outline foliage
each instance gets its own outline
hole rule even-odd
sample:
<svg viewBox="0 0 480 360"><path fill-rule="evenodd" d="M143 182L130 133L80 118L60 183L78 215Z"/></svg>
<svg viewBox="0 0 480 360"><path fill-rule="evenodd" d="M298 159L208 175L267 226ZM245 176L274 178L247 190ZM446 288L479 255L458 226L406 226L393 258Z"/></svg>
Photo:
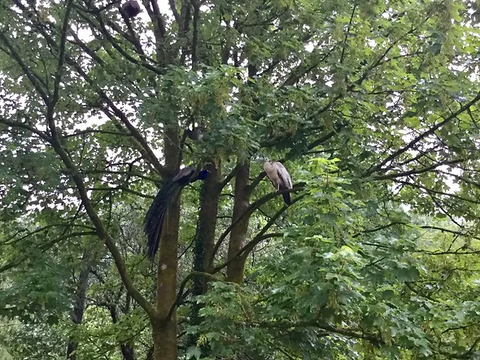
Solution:
<svg viewBox="0 0 480 360"><path fill-rule="evenodd" d="M470 1L263 0L232 2L216 0L145 1L141 16L131 20L122 17L115 2L100 1L28 2L0 0L0 289L0 357L18 359L64 358L67 350L71 359L176 359L202 358L303 359L470 359L479 358L479 179L478 3ZM181 166L191 164L210 167L212 180L187 186L182 193L180 213L171 206L168 220L171 231L178 215L179 229L162 238L163 259L151 264L144 256L143 218L160 185ZM262 162L266 157L284 162L294 179L293 204L286 208L262 173ZM201 141L189 139L185 130L197 126L205 132Z"/></svg>

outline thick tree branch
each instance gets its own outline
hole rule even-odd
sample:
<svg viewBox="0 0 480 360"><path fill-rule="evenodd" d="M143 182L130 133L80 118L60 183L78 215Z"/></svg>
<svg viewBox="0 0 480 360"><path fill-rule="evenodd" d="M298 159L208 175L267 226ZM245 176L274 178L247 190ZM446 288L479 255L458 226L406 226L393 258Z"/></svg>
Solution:
<svg viewBox="0 0 480 360"><path fill-rule="evenodd" d="M385 343L384 342L380 334L372 334L366 333L360 329L356 329L338 328L325 324L320 321L318 317L315 317L315 319L307 321L300 322L282 321L273 322L247 323L244 325L265 328L289 329L293 328L314 327L333 333L353 338L369 340L373 344L379 346Z"/></svg>
<svg viewBox="0 0 480 360"><path fill-rule="evenodd" d="M179 29L181 29L182 25L182 20L179 13L178 12L175 2L175 0L168 0L170 8L178 25Z"/></svg>
<svg viewBox="0 0 480 360"><path fill-rule="evenodd" d="M393 173L385 175L380 176L376 176L372 179L377 180L388 180L406 176L419 174L423 173L428 172L435 169L440 166L447 165L452 165L464 162L466 160L464 159L458 159L454 160L447 160L442 162L438 162L429 166L422 168L418 169L414 169L407 171L399 173Z"/></svg>
<svg viewBox="0 0 480 360"><path fill-rule="evenodd" d="M162 177L168 176L168 173L160 163L144 138L140 133L130 122L123 112L116 107L113 102L97 84L85 72L81 66L72 59L66 52L63 57L68 64L76 69L79 74L90 84L105 101L109 106L117 117L121 120L133 136L138 142L140 146L143 150L143 154ZM20 62L19 64L27 75L30 73L30 69L26 66L15 51L16 56ZM56 45L52 38L44 31L41 32L45 39L55 47ZM36 84L37 82L29 76L29 78L34 86L38 90ZM4 34L0 32L0 40L4 39L8 41ZM44 99L46 104L50 103L49 98L46 94ZM54 114L47 114L49 118ZM52 106L47 107L52 109Z"/></svg>
<svg viewBox="0 0 480 360"><path fill-rule="evenodd" d="M103 20L99 15L97 18L97 20L100 26L100 31L106 38L113 47L127 60L132 63L136 65L141 66L149 70L158 75L162 75L163 71L145 61L141 59L138 59L132 56L125 50L121 47L115 39L110 33L106 27L106 25ZM144 53L140 53L140 57L146 60L147 59L154 63L154 59L148 59ZM93 27L94 25L86 18Z"/></svg>
<svg viewBox="0 0 480 360"><path fill-rule="evenodd" d="M371 167L363 176L364 177L369 176L375 172L381 171L383 166L396 158L407 151L412 149L418 143L427 137L435 133L439 129L450 122L455 119L461 114L466 111L480 100L480 91L474 98L442 121L437 124L421 134L407 144L407 145L391 154L378 164Z"/></svg>
<svg viewBox="0 0 480 360"><path fill-rule="evenodd" d="M63 234L73 227L77 227L86 228L92 230L96 229L88 225L80 224L72 224L78 218L73 216L73 220L68 223L56 223L44 226L36 229L32 231L25 230L20 230L13 235L6 239L0 243L1 246L8 245L10 246L27 238L31 236L45 231L52 228L57 227L65 227ZM23 232L28 232L25 234L18 238L16 237L21 233L25 233Z"/></svg>
<svg viewBox="0 0 480 360"><path fill-rule="evenodd" d="M340 63L343 64L345 59L346 49L347 45L347 41L350 34L350 30L352 25L354 16L357 8L357 3L355 3L353 7L348 26L345 32L345 35L343 43L341 55L340 59Z"/></svg>
<svg viewBox="0 0 480 360"><path fill-rule="evenodd" d="M119 132L110 131L97 129L86 129L84 130L78 131L74 133L69 134L65 134L61 137L66 138L80 136L86 135L89 134L104 134L118 136L124 136L128 137L133 135L132 134Z"/></svg>
<svg viewBox="0 0 480 360"><path fill-rule="evenodd" d="M1 117L0 118L0 123L4 124L7 126L11 127L24 129L29 131L35 134L48 143L50 143L52 138L43 132L37 129L32 126L26 124L8 120Z"/></svg>
<svg viewBox="0 0 480 360"><path fill-rule="evenodd" d="M11 56L15 61L19 65L23 72L28 78L45 103L48 104L49 98L48 91L44 82L34 71L29 68L25 62L24 62L3 31L0 31L0 39L5 45L8 49L7 55Z"/></svg>
<svg viewBox="0 0 480 360"><path fill-rule="evenodd" d="M292 86L298 83L302 77L306 75L310 72L316 68L331 55L336 47L334 46L319 58L315 59L318 55L314 53L311 55L314 59L310 59L310 64L303 62L296 68L292 71L287 79L283 83L280 87L285 87Z"/></svg>
<svg viewBox="0 0 480 360"><path fill-rule="evenodd" d="M217 266L213 269L212 273L215 273L221 270L227 266L233 261L241 257L245 258L254 248L257 244L266 239L273 237L277 237L282 235L281 233L265 234L275 223L275 221L290 207L285 205L279 210L277 212L268 222L254 238L249 242L232 257L227 261L221 265ZM301 195L293 200L291 206L306 195Z"/></svg>
<svg viewBox="0 0 480 360"><path fill-rule="evenodd" d="M303 186L296 185L291 189L286 189L270 193L257 200L253 203L237 218L231 224L220 236L216 243L213 251L212 258L215 256L218 250L222 243L231 231L245 216L249 216L258 208L278 195L285 193L289 193L296 192L303 190Z"/></svg>
<svg viewBox="0 0 480 360"><path fill-rule="evenodd" d="M441 227L440 226L426 225L419 226L405 222L400 221L397 221L374 228L370 229L366 229L353 235L352 237L355 238L362 236L362 235L372 233L386 229L396 225L409 227L414 228L419 228L427 230L434 230L439 231L443 233L448 233L452 234L456 236L465 237L473 239L480 241L480 237L474 235L468 232L468 230L464 231L459 231ZM480 251L464 252L459 253L458 251L449 251L438 252L422 251L418 251L432 255L457 254L468 254L479 253ZM389 248L388 246L384 246L380 244L361 242L367 245L378 246Z"/></svg>
<svg viewBox="0 0 480 360"><path fill-rule="evenodd" d="M140 54L141 57L145 59L146 55L141 45L140 41L135 32L133 28L129 18L127 16L123 11L119 11L127 27L128 31L128 36L122 32L124 37L125 38L133 44L135 48L137 53ZM118 28L114 22L108 21L109 25L114 27L118 29Z"/></svg>
<svg viewBox="0 0 480 360"><path fill-rule="evenodd" d="M63 161L66 167L70 170L72 178L77 186L78 191L82 202L89 216L97 231L98 236L103 240L111 253L116 265L117 269L128 292L135 300L146 312L151 318L155 318L156 312L152 306L143 296L134 285L127 273L126 267L123 261L121 254L114 241L106 230L96 211L93 207L88 196L85 186L76 167L68 155L58 141L58 139L54 139L53 144L54 149Z"/></svg>
<svg viewBox="0 0 480 360"><path fill-rule="evenodd" d="M211 274L210 273L194 271L187 275L180 285L179 288L175 302L172 305L168 314L166 318L166 320L170 319L175 309L180 303L183 297L184 291L186 286L189 281L195 277L203 277L212 280L216 280L216 278Z"/></svg>
<svg viewBox="0 0 480 360"><path fill-rule="evenodd" d="M336 128L323 136L317 139L308 145L307 146L307 151L309 151L322 144L329 140L339 132L345 127L346 127L346 124L339 124L335 127Z"/></svg>
<svg viewBox="0 0 480 360"><path fill-rule="evenodd" d="M371 233L383 230L390 227L397 225L408 225L408 223L399 221L395 221L375 228L362 230L362 231L357 233L352 236L354 238L358 237L364 234Z"/></svg>
<svg viewBox="0 0 480 360"><path fill-rule="evenodd" d="M170 175L163 165L161 165L158 159L150 147L145 139L140 133L134 125L130 122L126 116L113 102L106 94L83 70L78 64L69 58L66 59L77 71L95 90L99 95L106 103L113 112L121 121L130 132L132 135L138 142L140 146L143 151L143 154L154 167L161 176L164 177Z"/></svg>
<svg viewBox="0 0 480 360"><path fill-rule="evenodd" d="M359 86L365 81L373 70L379 66L384 63L383 60L388 54L398 43L409 35L414 33L420 26L427 22L431 15L427 15L423 20L417 27L413 27L408 31L390 44L375 62L365 70L362 76L351 85L348 87L351 91L355 85Z"/></svg>
<svg viewBox="0 0 480 360"><path fill-rule="evenodd" d="M47 250L56 244L62 241L72 238L86 236L92 236L97 235L97 231L92 231L88 232L77 232L66 234L49 241L37 247L39 251L45 251ZM0 267L0 273L6 271L19 265L31 257L27 254L19 257Z"/></svg>
<svg viewBox="0 0 480 360"><path fill-rule="evenodd" d="M120 13L126 24L128 30L128 34L121 29L119 25L115 22L107 18L101 17L102 9L91 5L92 3L90 4L93 10L91 11L85 9L77 5L75 6L79 11L80 17L88 23L93 29L99 29L103 34L103 27L107 32L105 24L107 25L120 35L126 40L133 45L134 49L144 60L148 60L153 63L155 63L155 61L147 56L144 51L139 40L134 31L129 20L121 10ZM91 21L89 17L84 15L83 12L92 13L96 16L95 17L99 23L103 24L100 29ZM117 1L112 4L118 3Z"/></svg>
<svg viewBox="0 0 480 360"><path fill-rule="evenodd" d="M59 88L62 76L65 59L65 51L69 20L73 2L73 0L67 0L65 12L62 26L60 43L59 46L58 62L57 69L55 74L54 87L52 96L50 100L50 108L54 109L53 108L58 101Z"/></svg>
<svg viewBox="0 0 480 360"><path fill-rule="evenodd" d="M220 187L223 189L235 176L236 171L237 167L234 167L230 172L220 184Z"/></svg>
<svg viewBox="0 0 480 360"><path fill-rule="evenodd" d="M105 61L99 57L96 53L85 44L71 28L69 32L72 37L73 37L75 41L71 41L72 43L73 44L78 46L87 54L99 65L101 66L105 64Z"/></svg>
<svg viewBox="0 0 480 360"><path fill-rule="evenodd" d="M432 193L457 199L467 202L475 204L480 204L480 201L478 201L473 199L465 198L465 197L436 190L428 188L422 185L417 184L406 181L402 181L397 179L393 179L393 181L398 183L416 188L423 190L427 192L432 192Z"/></svg>
<svg viewBox="0 0 480 360"><path fill-rule="evenodd" d="M197 1L199 0L191 0L191 1L193 8L193 23L192 46L192 70L196 70L197 69L198 61L198 49L199 37L200 15L200 10L198 2Z"/></svg>
<svg viewBox="0 0 480 360"><path fill-rule="evenodd" d="M150 13L153 15L152 19L156 24L162 38L165 37L166 31L166 29L164 21L161 13L159 8L157 0L150 0L150 3L153 11Z"/></svg>
<svg viewBox="0 0 480 360"><path fill-rule="evenodd" d="M128 274L120 252L113 239L107 231L93 206L89 197L84 183L76 166L62 145L58 136L55 131L55 122L53 116L53 111L50 107L55 106L55 103L48 103L47 115L48 115L47 121L49 125L52 136L51 144L54 150L59 156L68 170L70 171L70 175L77 187L78 192L83 205L93 224L100 239L104 240L107 247L112 255L118 271L127 290L132 297L145 311L151 319L156 318L156 312L152 305L147 301L134 285Z"/></svg>

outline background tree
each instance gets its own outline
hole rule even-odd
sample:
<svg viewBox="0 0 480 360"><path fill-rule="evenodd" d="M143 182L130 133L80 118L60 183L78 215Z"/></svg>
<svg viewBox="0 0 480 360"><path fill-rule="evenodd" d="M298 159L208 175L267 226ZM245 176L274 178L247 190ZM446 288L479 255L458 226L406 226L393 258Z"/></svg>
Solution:
<svg viewBox="0 0 480 360"><path fill-rule="evenodd" d="M185 0L164 2L143 0L140 15L131 19L118 2L70 0L58 3L2 0L0 4L1 137L0 152L1 233L0 237L1 309L5 352L16 358L138 359L214 358L473 358L478 355L478 214L479 165L478 136L478 11L476 2L436 1L260 1L237 2ZM154 267L144 256L143 217L160 184L187 164L203 166L211 172L205 183L188 186L169 208ZM266 157L284 162L293 177L292 206L286 207L261 170ZM201 141L187 136L197 127L204 132Z"/></svg>

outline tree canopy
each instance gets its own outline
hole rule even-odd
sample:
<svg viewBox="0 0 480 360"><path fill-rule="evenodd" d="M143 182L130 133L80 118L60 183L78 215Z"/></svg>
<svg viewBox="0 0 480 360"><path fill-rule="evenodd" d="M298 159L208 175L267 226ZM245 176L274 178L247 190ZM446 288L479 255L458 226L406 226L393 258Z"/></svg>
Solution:
<svg viewBox="0 0 480 360"><path fill-rule="evenodd" d="M68 0L64 1L0 0L0 357L8 359L367 359L475 359L480 357L480 195L480 98L478 72L480 44L480 5L477 1L260 0L232 2L220 0L142 0L139 15L130 17L119 1ZM160 188L184 166L208 169L208 179L190 184L170 203L155 261L146 258L146 238L142 227L146 212ZM293 178L293 189L276 191L262 170L266 158L282 162ZM292 205L285 205L280 193L291 192ZM201 140L191 134L201 130Z"/></svg>

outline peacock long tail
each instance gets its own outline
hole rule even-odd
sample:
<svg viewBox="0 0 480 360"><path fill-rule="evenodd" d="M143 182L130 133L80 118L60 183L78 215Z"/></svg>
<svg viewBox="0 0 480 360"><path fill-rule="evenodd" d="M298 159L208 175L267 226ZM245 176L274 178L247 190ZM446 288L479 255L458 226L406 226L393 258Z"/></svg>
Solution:
<svg viewBox="0 0 480 360"><path fill-rule="evenodd" d="M144 222L144 230L147 235L147 255L149 258L153 258L157 252L163 225L169 204L171 199L174 198L182 186L177 181L169 180L160 190L153 201L146 215Z"/></svg>

